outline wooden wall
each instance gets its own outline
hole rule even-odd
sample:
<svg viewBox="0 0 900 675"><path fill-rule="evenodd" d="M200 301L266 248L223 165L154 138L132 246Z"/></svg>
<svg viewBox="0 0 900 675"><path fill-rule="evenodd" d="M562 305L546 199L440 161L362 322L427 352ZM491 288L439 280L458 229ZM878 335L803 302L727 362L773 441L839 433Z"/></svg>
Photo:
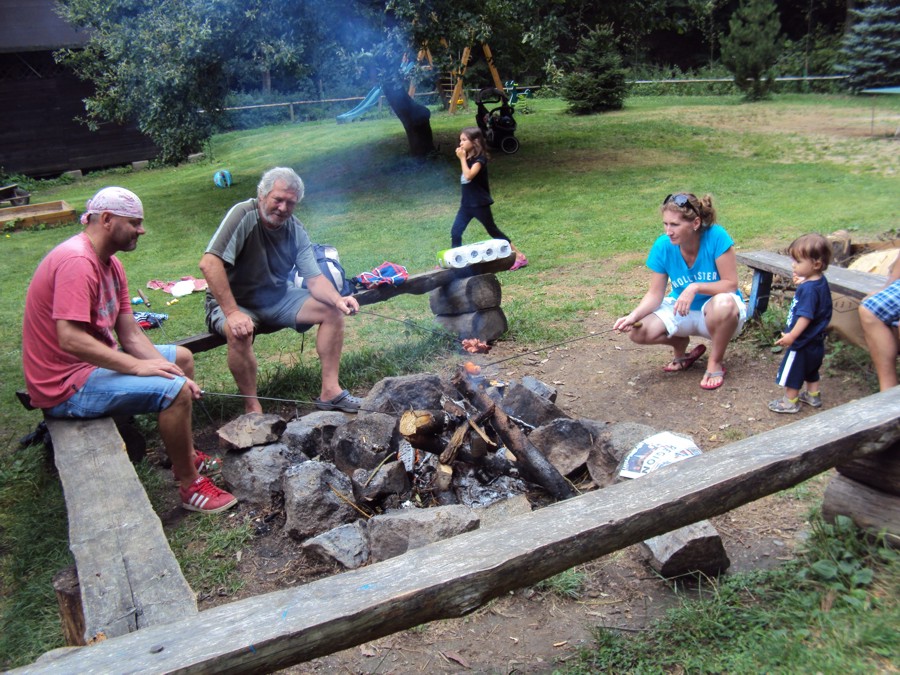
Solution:
<svg viewBox="0 0 900 675"><path fill-rule="evenodd" d="M93 170L112 166L127 165L134 161L153 159L158 151L154 144L134 127L129 128L107 123L94 132L75 118L84 115L83 99L92 93L92 85L82 81L69 71L53 63L51 51L10 54L0 54L0 139L0 170L7 173L20 173L35 177L57 175L70 170Z"/></svg>

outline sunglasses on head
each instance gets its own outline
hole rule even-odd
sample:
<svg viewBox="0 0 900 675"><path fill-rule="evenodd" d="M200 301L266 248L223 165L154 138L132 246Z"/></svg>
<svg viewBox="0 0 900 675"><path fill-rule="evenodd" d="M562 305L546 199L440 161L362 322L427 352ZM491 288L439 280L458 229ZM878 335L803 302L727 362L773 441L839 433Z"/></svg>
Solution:
<svg viewBox="0 0 900 675"><path fill-rule="evenodd" d="M701 217L696 207L691 203L689 195L682 193L675 194L670 194L663 200L663 207L669 203L672 203L681 208L687 207L699 217Z"/></svg>

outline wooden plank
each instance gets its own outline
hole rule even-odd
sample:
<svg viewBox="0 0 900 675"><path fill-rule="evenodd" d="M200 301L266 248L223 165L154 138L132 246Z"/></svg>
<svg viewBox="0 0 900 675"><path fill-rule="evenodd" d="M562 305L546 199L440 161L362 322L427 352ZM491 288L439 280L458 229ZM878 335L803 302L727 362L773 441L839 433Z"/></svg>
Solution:
<svg viewBox="0 0 900 675"><path fill-rule="evenodd" d="M164 624L198 614L196 601L169 546L161 524L125 452L124 444L111 418L87 420L46 419L53 443L55 460L63 487L68 512L70 548L75 558L85 616L85 639L89 640L101 633L108 637L124 635L139 628Z"/></svg>
<svg viewBox="0 0 900 675"><path fill-rule="evenodd" d="M33 664L14 672L43 673L75 672L186 673L247 673L268 672L369 641L431 620L466 615L494 597L659 534L717 515L797 484L841 462L878 451L900 438L900 387L894 388L671 465L634 480L620 483L515 518L486 530L478 530L421 548L389 560L301 586L223 605L166 626L157 626L64 654L51 662Z"/></svg>
<svg viewBox="0 0 900 675"><path fill-rule="evenodd" d="M381 302L401 294L422 294L446 285L455 280L478 275L508 270L516 260L513 252L509 257L488 262L478 263L462 268L433 270L410 276L404 283L398 286L381 286L358 293L354 295L361 306Z"/></svg>
<svg viewBox="0 0 900 675"><path fill-rule="evenodd" d="M833 292L837 292L860 299L866 296L879 291L885 287L887 279L885 275L879 275L837 267L829 267L825 275ZM755 252L740 252L736 254L737 261L754 269L790 278L792 277L791 264L791 257L767 251L757 251Z"/></svg>
<svg viewBox="0 0 900 675"><path fill-rule="evenodd" d="M400 286L381 286L353 294L361 306L381 302L402 294L422 294L443 286L455 280L509 269L515 261L515 255L513 254L506 258L473 265L466 268L433 270L411 276ZM174 344L188 348L193 353L204 352L226 344L225 337L212 333L202 333L177 340ZM261 333L273 332L265 330Z"/></svg>

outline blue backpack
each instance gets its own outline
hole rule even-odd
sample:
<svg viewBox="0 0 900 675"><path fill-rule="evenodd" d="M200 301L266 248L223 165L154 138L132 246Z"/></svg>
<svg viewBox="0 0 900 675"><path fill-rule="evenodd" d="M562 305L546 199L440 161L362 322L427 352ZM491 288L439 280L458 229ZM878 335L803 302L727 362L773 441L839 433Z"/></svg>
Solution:
<svg viewBox="0 0 900 675"><path fill-rule="evenodd" d="M340 263L337 250L331 246L313 243L313 252L320 269L327 279L331 281L337 291L343 296L348 296L354 294L354 287L346 278L344 269ZM308 288L306 281L295 269L294 283L297 287Z"/></svg>

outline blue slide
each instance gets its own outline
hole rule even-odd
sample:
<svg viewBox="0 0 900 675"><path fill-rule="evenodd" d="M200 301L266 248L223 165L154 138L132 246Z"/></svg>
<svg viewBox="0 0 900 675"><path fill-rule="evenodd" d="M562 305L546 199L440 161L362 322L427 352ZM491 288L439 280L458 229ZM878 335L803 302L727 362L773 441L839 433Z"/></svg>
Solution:
<svg viewBox="0 0 900 675"><path fill-rule="evenodd" d="M371 90L359 104L349 111L341 114L336 117L338 123L348 122L363 114L372 107L377 104L382 94L382 90L381 86L376 86Z"/></svg>
<svg viewBox="0 0 900 675"><path fill-rule="evenodd" d="M379 85L373 88L358 105L349 111L336 116L336 122L341 123L350 121L363 114L372 107L377 104L382 94L382 87ZM404 64L401 69L404 74L409 73L415 65L412 61Z"/></svg>

